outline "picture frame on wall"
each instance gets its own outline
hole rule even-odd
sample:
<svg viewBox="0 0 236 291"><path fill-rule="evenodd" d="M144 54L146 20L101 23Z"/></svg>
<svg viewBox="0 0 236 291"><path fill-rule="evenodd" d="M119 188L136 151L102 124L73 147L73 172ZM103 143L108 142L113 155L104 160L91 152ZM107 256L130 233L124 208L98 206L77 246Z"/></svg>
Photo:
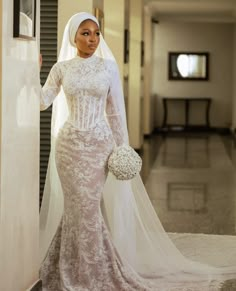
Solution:
<svg viewBox="0 0 236 291"><path fill-rule="evenodd" d="M177 51L173 52L168 52L168 80L195 81L209 81L209 52L202 52L182 51Z"/></svg>
<svg viewBox="0 0 236 291"><path fill-rule="evenodd" d="M100 28L100 30L104 38L104 14L102 10L98 8L94 8L94 15L98 20Z"/></svg>
<svg viewBox="0 0 236 291"><path fill-rule="evenodd" d="M35 39L36 33L36 14L37 0L12 0L14 1L13 10L13 37L15 38L19 38L31 40Z"/></svg>

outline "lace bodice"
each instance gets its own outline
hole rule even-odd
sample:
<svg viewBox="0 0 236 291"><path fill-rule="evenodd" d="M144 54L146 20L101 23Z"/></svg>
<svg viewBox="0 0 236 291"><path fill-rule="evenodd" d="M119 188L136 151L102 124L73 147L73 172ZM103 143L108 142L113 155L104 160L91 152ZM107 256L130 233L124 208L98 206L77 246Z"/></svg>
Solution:
<svg viewBox="0 0 236 291"><path fill-rule="evenodd" d="M118 109L117 102L115 94L112 94L113 90L113 85L117 78L119 73L115 67L113 62L99 58L95 55L88 58L82 58L77 56L70 60L56 63L52 68L45 84L42 89L41 100L41 110L44 110L50 106L60 91L62 86L65 93L69 112L67 121L77 128L81 131L85 131L95 127L106 116L112 130L115 141L119 144L123 142L121 121L120 120L120 113Z"/></svg>

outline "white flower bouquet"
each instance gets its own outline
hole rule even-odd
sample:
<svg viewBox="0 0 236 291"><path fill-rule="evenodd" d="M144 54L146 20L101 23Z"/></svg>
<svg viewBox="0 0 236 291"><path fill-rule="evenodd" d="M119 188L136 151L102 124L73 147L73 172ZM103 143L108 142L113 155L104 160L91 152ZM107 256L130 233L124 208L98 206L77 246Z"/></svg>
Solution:
<svg viewBox="0 0 236 291"><path fill-rule="evenodd" d="M117 147L116 147L109 157L108 162L108 168L111 173L119 180L129 180L133 178L140 172L142 165L142 161L140 157L133 148L127 145L122 145Z"/></svg>

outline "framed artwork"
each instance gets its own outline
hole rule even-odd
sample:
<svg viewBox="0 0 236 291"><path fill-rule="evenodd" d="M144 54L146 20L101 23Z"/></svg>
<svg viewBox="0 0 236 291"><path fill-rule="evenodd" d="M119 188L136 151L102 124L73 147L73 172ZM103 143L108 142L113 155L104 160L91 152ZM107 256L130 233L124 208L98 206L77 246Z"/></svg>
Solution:
<svg viewBox="0 0 236 291"><path fill-rule="evenodd" d="M14 0L13 19L13 37L17 38L30 39L35 39L36 31L36 14L37 0Z"/></svg>
<svg viewBox="0 0 236 291"><path fill-rule="evenodd" d="M100 28L100 30L104 38L104 14L102 10L98 8L94 8L94 15L98 20Z"/></svg>
<svg viewBox="0 0 236 291"><path fill-rule="evenodd" d="M168 52L168 76L169 80L190 80L205 81L209 80L209 52L187 52L183 51L181 52Z"/></svg>

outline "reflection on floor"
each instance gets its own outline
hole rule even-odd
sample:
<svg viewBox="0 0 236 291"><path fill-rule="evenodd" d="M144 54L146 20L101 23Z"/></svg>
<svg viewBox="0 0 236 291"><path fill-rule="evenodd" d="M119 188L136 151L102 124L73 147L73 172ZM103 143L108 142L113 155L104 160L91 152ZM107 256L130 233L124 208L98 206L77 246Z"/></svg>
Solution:
<svg viewBox="0 0 236 291"><path fill-rule="evenodd" d="M186 256L199 261L203 256L206 262L216 265L224 264L229 262L236 266L236 188L235 183L236 147L231 136L222 136L214 134L198 134L180 134L154 135L151 139L146 139L142 155L143 159L143 168L141 174L150 198L157 213L164 227L176 245ZM223 248L225 252L223 253L224 263L223 264L220 256ZM211 249L209 252L209 245Z"/></svg>
<svg viewBox="0 0 236 291"><path fill-rule="evenodd" d="M208 135L168 135L164 137L156 136L153 139L145 141L144 153L143 157L144 161L142 176L144 180L148 194L165 228L168 232L189 233L226 234L232 235L236 234L236 208L235 169L232 158L233 156L233 150L229 148L229 138L216 135ZM149 150L149 156L146 155Z"/></svg>

